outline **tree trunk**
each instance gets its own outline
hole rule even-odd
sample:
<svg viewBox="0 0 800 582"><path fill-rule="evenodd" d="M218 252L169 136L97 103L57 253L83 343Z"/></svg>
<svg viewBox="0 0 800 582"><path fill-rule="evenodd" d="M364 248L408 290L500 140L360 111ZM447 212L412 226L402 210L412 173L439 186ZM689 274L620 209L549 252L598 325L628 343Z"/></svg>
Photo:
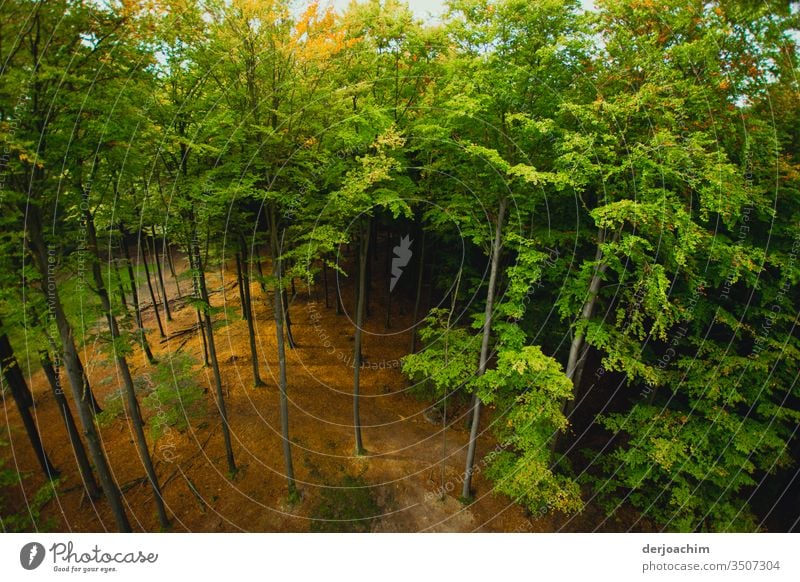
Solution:
<svg viewBox="0 0 800 582"><path fill-rule="evenodd" d="M92 273L97 293L104 311L111 336L112 346L114 353L115 362L122 378L128 412L134 432L137 449L149 482L153 491L160 525L165 530L170 526L156 473L152 461L144 431L140 408L136 397L134 384L127 361L117 344L121 339L120 331L112 309L111 301L105 286L100 267L95 228L92 215L87 209L84 213L86 224L88 246L91 254Z"/></svg>
<svg viewBox="0 0 800 582"><path fill-rule="evenodd" d="M391 267L392 261L392 233L391 229L387 229L386 234L386 249L384 270L387 278L386 291L387 289L386 301L385 324L384 323L385 330L391 329L391 307L392 303L391 282L392 271Z"/></svg>
<svg viewBox="0 0 800 582"><path fill-rule="evenodd" d="M172 321L171 311L169 305L169 299L166 291L160 258L157 251L157 243L155 233L151 240L153 251L152 256L156 265L157 275L161 292L166 317L167 321Z"/></svg>
<svg viewBox="0 0 800 582"><path fill-rule="evenodd" d="M82 399L87 402L92 412L96 415L101 413L102 409L91 388L89 380L81 360L78 356L76 364L81 375L83 384L82 393ZM73 340L73 349L75 349L77 355L77 350L74 346L74 337Z"/></svg>
<svg viewBox="0 0 800 582"><path fill-rule="evenodd" d="M338 270L336 273L336 306L335 313L337 316L342 314L344 312L342 296L341 295L341 284Z"/></svg>
<svg viewBox="0 0 800 582"><path fill-rule="evenodd" d="M421 242L420 258L418 264L416 290L413 312L411 334L411 339L410 354L416 353L417 343L417 330L422 294L424 278L425 260L425 254L426 250L425 243L425 230L421 228L419 230Z"/></svg>
<svg viewBox="0 0 800 582"><path fill-rule="evenodd" d="M223 393L222 382L214 340L212 319L209 311L210 305L200 253L199 243L195 238L191 244L190 254L194 257L192 266L196 280L196 285L203 303L205 312L199 315L205 329L205 339L207 343L208 355L214 375L217 405L221 416L224 441L229 472L232 477L237 471L234 459L228 417Z"/></svg>
<svg viewBox="0 0 800 582"><path fill-rule="evenodd" d="M478 372L475 374L479 377L485 373L488 360L496 282L501 251L502 231L507 202L504 197L500 202L494 240L492 247L490 272L485 309L484 322ZM473 395L471 428L462 491L462 498L467 499L471 498L471 480L473 472L477 438L480 420L481 402L476 391Z"/></svg>
<svg viewBox="0 0 800 582"><path fill-rule="evenodd" d="M286 335L287 343L290 349L295 349L296 345L293 336L292 329L292 325L289 308L289 304L287 295L287 291L284 289L282 292L282 303L284 314L284 319L286 330Z"/></svg>
<svg viewBox="0 0 800 582"><path fill-rule="evenodd" d="M242 283L242 299L245 316L247 323L254 381L254 387L263 387L265 384L260 377L258 361L258 354L256 336L254 322L254 313L252 305L252 299L250 287L250 279L246 268L242 268L239 256L237 253L237 264ZM248 257L246 243L243 236L240 241L242 248L243 257ZM245 267L252 263L248 260L243 263Z"/></svg>
<svg viewBox="0 0 800 582"><path fill-rule="evenodd" d="M88 458L77 427L60 384L58 374L47 350L41 350L39 354L41 365L51 387L54 398L63 418L72 449L78 465L80 475L88 496L92 499L98 499L101 494L100 488L97 484Z"/></svg>
<svg viewBox="0 0 800 582"><path fill-rule="evenodd" d="M325 307L329 309L329 291L328 287L327 264L323 259L322 269L323 273L323 285L324 291Z"/></svg>
<svg viewBox="0 0 800 582"><path fill-rule="evenodd" d="M34 419L30 410L34 403L31 393L16 359L8 338L5 332L0 331L0 366L2 374L9 386L11 393L21 417L29 440L46 479L54 480L61 474L54 466L47 455ZM0 329L2 329L2 322L0 322Z"/></svg>
<svg viewBox="0 0 800 582"><path fill-rule="evenodd" d="M124 309L125 309L126 317L128 316L128 306L125 288L121 272L119 268L118 262L114 261L114 266L117 279L118 283L118 289L121 302Z"/></svg>
<svg viewBox="0 0 800 582"><path fill-rule="evenodd" d="M118 528L122 532L131 532L131 527L126 514L119 489L112 476L94 421L91 409L83 397L84 380L73 338L73 333L62 306L55 281L50 279L48 270L52 264L48 259L48 253L41 228L41 219L36 206L30 205L27 217L29 244L32 254L37 262L37 267L42 276L41 283L44 296L51 314L55 319L63 349L63 358L75 405L79 416L86 441L105 496L109 503Z"/></svg>
<svg viewBox="0 0 800 582"><path fill-rule="evenodd" d="M286 359L283 329L283 319L285 311L283 304L281 260L281 250L278 239L277 230L277 220L274 207L270 207L269 211L270 225L270 249L272 258L273 274L275 280L274 301L274 313L276 328L276 335L279 369L280 419L287 481L290 495L295 495L296 489L291 451L291 442L289 438L289 422L287 388Z"/></svg>
<svg viewBox="0 0 800 582"><path fill-rule="evenodd" d="M247 305L244 288L243 280L241 259L238 251L235 255L236 272L237 286L240 296L242 316L244 320L248 320L249 318Z"/></svg>
<svg viewBox="0 0 800 582"><path fill-rule="evenodd" d="M353 404L355 439L355 455L361 455L365 453L362 441L359 402L360 380L360 371L362 360L362 330L364 323L367 298L367 273L371 224L371 217L368 217L366 227L361 233L359 249L359 266L358 293L356 309L356 323L354 343L354 379Z"/></svg>
<svg viewBox="0 0 800 582"><path fill-rule="evenodd" d="M182 294L181 289L179 283L178 276L175 269L172 248L167 242L165 237L164 244L162 248L167 260L167 263L169 267L171 276L172 276L175 283L177 294L177 298L181 300Z"/></svg>
<svg viewBox="0 0 800 582"><path fill-rule="evenodd" d="M577 398L588 348L585 344L585 336L579 332L574 335L571 343L566 370L567 377L571 379L573 384L573 400L563 399L561 408L564 415L569 417L573 410L573 403ZM579 321L587 321L592 317L598 298L603 276L607 268L608 263L600 263L603 257L602 246L605 240L605 229L599 228L598 233L598 243L595 257L596 267L588 288L587 297L579 316ZM553 439L553 450L558 446L558 434ZM613 240L617 240L618 235L616 233Z"/></svg>
<svg viewBox="0 0 800 582"><path fill-rule="evenodd" d="M138 245L142 257L147 283L153 306L154 312L161 338L165 338L166 336L159 312L157 299L151 280L147 257L148 250L146 237L142 231L139 232L139 240L144 239L145 245L143 249L141 244Z"/></svg>
<svg viewBox="0 0 800 582"><path fill-rule="evenodd" d="M256 265L259 276L259 284L264 294L267 295L267 291L264 274L263 273L263 268L261 259L260 254L257 253Z"/></svg>
<svg viewBox="0 0 800 582"><path fill-rule="evenodd" d="M128 274L131 281L131 293L139 339L140 344L150 364L157 363L153 355L147 339L143 324L136 280L130 253L127 241L126 232L122 223L120 226L121 240L121 244L127 265Z"/></svg>

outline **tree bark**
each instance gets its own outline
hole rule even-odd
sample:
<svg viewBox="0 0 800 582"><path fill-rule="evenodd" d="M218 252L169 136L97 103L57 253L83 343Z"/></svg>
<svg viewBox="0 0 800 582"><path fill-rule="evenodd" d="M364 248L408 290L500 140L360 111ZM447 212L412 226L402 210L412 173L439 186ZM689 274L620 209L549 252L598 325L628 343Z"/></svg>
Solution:
<svg viewBox="0 0 800 582"><path fill-rule="evenodd" d="M422 292L424 279L425 257L426 248L425 245L425 233L424 229L420 227L419 234L421 250L418 264L416 290L413 312L411 332L411 339L410 354L416 353L417 343L417 331L418 321L421 304Z"/></svg>
<svg viewBox="0 0 800 582"><path fill-rule="evenodd" d="M73 333L62 306L55 281L49 280L48 273L49 262L41 225L41 220L37 206L30 205L27 212L28 243L42 277L41 282L44 296L51 314L55 319L62 345L64 362L74 401L88 447L94 463L105 496L109 503L118 528L122 532L131 532L131 527L126 514L119 489L111 473L94 421L91 409L83 396L84 380L73 338Z"/></svg>
<svg viewBox="0 0 800 582"><path fill-rule="evenodd" d="M392 304L391 281L392 271L391 267L392 261L392 232L390 228L387 228L386 233L386 240L385 263L384 270L387 278L385 287L387 291L386 300L385 322L384 326L386 331L391 328L391 308Z"/></svg>
<svg viewBox="0 0 800 582"><path fill-rule="evenodd" d="M250 287L250 279L246 268L242 268L239 256L237 253L237 261L242 283L242 299L244 312L247 323L253 373L255 387L262 387L266 385L260 377L258 359L258 354L256 336L254 322L254 313L252 305L252 299ZM246 244L243 236L240 241L242 248L243 257L248 257ZM245 260L244 266L250 265L251 261Z"/></svg>
<svg viewBox="0 0 800 582"><path fill-rule="evenodd" d="M291 442L289 438L289 423L287 385L286 362L283 328L283 319L285 311L283 304L281 258L281 250L279 243L277 229L278 225L274 207L269 208L270 228L270 245L275 283L274 298L274 314L276 326L276 335L279 369L280 416L286 476L290 495L294 494L296 490L291 450Z"/></svg>
<svg viewBox="0 0 800 582"><path fill-rule="evenodd" d="M127 234L122 223L120 226L121 240L121 244L127 265L128 274L131 281L131 293L139 339L140 344L150 364L157 363L153 355L147 339L143 324L137 286L135 275L126 236Z"/></svg>
<svg viewBox="0 0 800 582"><path fill-rule="evenodd" d="M8 384L14 401L22 419L27 435L46 480L55 480L60 474L50 460L47 455L34 419L30 410L34 403L31 393L17 361L7 335L0 331L0 366L2 374ZM3 328L0 320L0 330Z"/></svg>
<svg viewBox="0 0 800 582"><path fill-rule="evenodd" d="M480 377L485 373L488 360L496 282L501 251L503 222L507 204L507 200L503 197L499 206L494 241L492 247L490 272L485 309L484 322L478 371L476 375ZM471 480L473 473L477 438L480 421L481 401L476 391L473 395L472 414L472 419L462 491L462 498L467 499L471 497Z"/></svg>
<svg viewBox="0 0 800 582"><path fill-rule="evenodd" d="M237 252L235 256L237 286L240 296L242 316L244 320L248 320L249 318L247 305L244 288L240 254Z"/></svg>
<svg viewBox="0 0 800 582"><path fill-rule="evenodd" d="M282 291L283 298L282 299L282 304L284 312L284 319L286 330L286 335L287 343L290 349L296 349L296 344L293 337L292 329L292 325L289 308L289 304L287 294L287 292L284 288Z"/></svg>
<svg viewBox="0 0 800 582"><path fill-rule="evenodd" d="M213 334L213 324L210 312L210 303L200 253L199 242L195 237L191 244L190 253L193 257L193 270L201 300L204 304L205 312L200 315L202 321L204 325L209 359L212 367L215 383L217 405L221 416L224 441L229 472L232 477L237 471L232 448L232 443L220 372Z"/></svg>
<svg viewBox="0 0 800 582"><path fill-rule="evenodd" d="M169 267L171 276L172 276L175 283L177 293L177 297L179 300L182 296L181 289L179 283L178 276L175 269L172 248L167 242L165 237L164 244L162 248L167 260L167 263Z"/></svg>
<svg viewBox="0 0 800 582"><path fill-rule="evenodd" d="M141 242L138 247L142 257L147 283L153 306L154 312L161 338L165 338L166 336L159 312L157 298L152 284L147 257L148 248L146 236L141 230L139 233L139 240L144 239L145 246L142 248Z"/></svg>
<svg viewBox="0 0 800 582"><path fill-rule="evenodd" d="M169 299L166 290L161 264L161 260L157 251L157 243L155 233L151 240L153 251L152 256L156 265L157 275L161 292L166 317L167 321L172 321L171 311L169 305Z"/></svg>
<svg viewBox="0 0 800 582"><path fill-rule="evenodd" d="M98 499L101 495L101 491L96 481L84 446L80 438L80 434L61 387L58 374L47 350L41 350L39 354L41 365L50 385L54 398L63 418L72 449L77 462L81 479L88 495L92 499Z"/></svg>
<svg viewBox="0 0 800 582"><path fill-rule="evenodd" d="M577 332L571 342L566 370L566 374L573 384L573 400L563 399L561 407L563 414L568 417L572 414L574 403L578 396L585 360L588 350L583 333ZM595 257L596 266L587 293L587 298L579 315L579 321L588 321L593 315L598 298L603 275L607 269L608 264L599 262L603 259L602 245L605 241L606 231L602 228L598 228L598 242ZM552 448L556 448L559 440L558 435L553 438ZM617 240L618 235L614 234L614 240Z"/></svg>
<svg viewBox="0 0 800 582"><path fill-rule="evenodd" d="M367 272L371 231L371 217L368 217L366 227L361 231L359 250L359 268L358 291L356 310L356 324L354 342L354 356L353 360L354 370L353 410L354 416L355 446L355 455L361 455L365 453L362 440L359 403L360 381L360 371L362 360L362 331L364 323L367 298Z"/></svg>
<svg viewBox="0 0 800 582"><path fill-rule="evenodd" d="M323 283L325 306L327 308L329 308L329 293L328 284L327 267L327 263L323 260L322 266L323 278Z"/></svg>
<svg viewBox="0 0 800 582"><path fill-rule="evenodd" d="M112 309L111 301L105 286L100 267L95 227L92 214L87 209L84 213L86 224L88 246L91 253L91 268L96 290L109 327L116 366L122 377L128 412L134 432L135 440L138 452L154 495L160 526L164 529L168 529L170 525L157 476L153 464L144 431L140 408L135 392L135 388L127 360L119 350L117 343L121 338L119 327Z"/></svg>

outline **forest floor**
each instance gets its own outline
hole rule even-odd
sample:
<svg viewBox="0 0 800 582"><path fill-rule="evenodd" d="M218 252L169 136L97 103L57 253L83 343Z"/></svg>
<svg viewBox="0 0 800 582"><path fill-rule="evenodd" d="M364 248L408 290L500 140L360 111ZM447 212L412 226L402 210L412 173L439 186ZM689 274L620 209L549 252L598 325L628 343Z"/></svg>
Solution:
<svg viewBox="0 0 800 582"><path fill-rule="evenodd" d="M354 326L347 313L335 314L333 290L326 309L322 289L317 289L318 297L299 289L290 307L296 349L287 350L289 412L293 459L300 499L290 502L280 438L278 372L272 300L255 281L251 284L261 375L267 387L254 388L246 321L242 318L235 269L225 268L207 276L213 306L226 308L218 315L215 335L238 472L231 478L227 473L222 432L213 397L214 389L212 369L202 367L202 340L198 333L180 333L197 324L194 309L178 298L174 281L167 282L173 320L164 322L167 339L160 339L151 301L142 301L149 340L157 359L180 350L197 360L196 382L207 390L208 414L192 421L187 431L172 430L155 444L154 459L174 531L251 531L274 532L324 530L394 532L450 531L527 532L585 529L598 516L586 511L576 520L545 512L531 516L506 496L493 492L491 482L479 471L473 481L475 500L467 506L459 500L468 436L466 421L468 407L462 404L449 414L446 427L424 412L431 405L412 395L398 362L410 349L411 304L397 299L390 329L385 329L385 302L376 296L365 330L363 357L368 364L361 374L361 416L366 455L354 456L352 362ZM54 531L113 531L114 523L106 503L84 497L66 431L42 371L33 373L31 388L36 400L35 414L49 457L64 472L57 496L42 512ZM159 531L155 507L125 416L101 428L102 440L135 531ZM14 441L0 453L29 478L4 496L20 512L43 482L16 413L5 415ZM119 388L116 371L96 344L85 346L83 357L92 386L101 404ZM153 371L137 348L130 361L137 380L151 383ZM493 415L486 409L478 447L478 461L495 446L488 425ZM343 306L353 305L352 285L343 287Z"/></svg>

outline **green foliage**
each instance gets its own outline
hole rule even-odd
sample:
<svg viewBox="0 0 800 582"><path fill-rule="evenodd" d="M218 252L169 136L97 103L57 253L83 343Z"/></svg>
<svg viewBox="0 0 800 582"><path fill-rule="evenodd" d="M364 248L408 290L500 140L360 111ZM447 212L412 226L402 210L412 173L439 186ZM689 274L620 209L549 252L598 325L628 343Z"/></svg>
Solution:
<svg viewBox="0 0 800 582"><path fill-rule="evenodd" d="M319 502L311 511L310 516L313 520L309 529L313 532L342 532L353 533L370 532L372 524L375 518L380 515L380 509L375 500L370 487L363 478L346 475L337 486L322 488Z"/></svg>
<svg viewBox="0 0 800 582"><path fill-rule="evenodd" d="M125 396L123 390L121 389L108 395L103 401L102 412L95 415L95 420L98 426L102 428L106 428L113 425L116 419L125 415Z"/></svg>
<svg viewBox="0 0 800 582"><path fill-rule="evenodd" d="M44 519L41 514L45 506L56 497L60 481L58 480L49 481L37 490L32 498L28 499L26 507L23 511L15 513L7 507L2 494L4 488L19 486L25 477L19 473L4 466L4 460L0 458L0 530L4 533L18 533L35 531L39 532L51 530L54 526L53 518ZM8 446L6 442L0 440L0 446Z"/></svg>
<svg viewBox="0 0 800 582"><path fill-rule="evenodd" d="M550 445L557 431L565 431L568 423L561 410L561 401L572 398L572 382L567 378L558 362L542 353L538 346L507 347L501 344L498 349L496 366L476 381L481 401L494 405L499 415L497 423L498 448L494 452L487 474L494 480L496 490L508 495L533 511L544 505L561 512L570 513L581 510L583 506L578 485L571 478L555 471Z"/></svg>
<svg viewBox="0 0 800 582"><path fill-rule="evenodd" d="M196 384L195 363L191 357L185 354L179 353L163 360L159 363L152 377L153 389L144 399L143 403L150 413L148 420L153 441L157 441L173 428L180 431L186 430L193 420L204 417L207 413L207 405L204 390Z"/></svg>

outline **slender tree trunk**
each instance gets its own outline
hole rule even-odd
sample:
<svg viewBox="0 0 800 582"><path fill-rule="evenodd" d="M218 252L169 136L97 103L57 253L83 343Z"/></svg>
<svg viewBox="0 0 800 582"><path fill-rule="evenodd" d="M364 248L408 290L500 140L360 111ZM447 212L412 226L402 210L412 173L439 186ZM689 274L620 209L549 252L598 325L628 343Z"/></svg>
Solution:
<svg viewBox="0 0 800 582"><path fill-rule="evenodd" d="M208 354L215 380L216 398L221 418L228 468L231 475L235 474L237 470L234 459L228 417L223 393L222 382L214 340L212 319L209 312L210 305L200 253L199 243L196 239L191 242L191 253L193 257L193 269L201 299L204 304L205 313L200 315L205 328L205 339L207 343Z"/></svg>
<svg viewBox="0 0 800 582"><path fill-rule="evenodd" d="M571 379L573 384L573 400L563 399L561 407L564 416L570 416L573 410L573 404L577 398L586 356L588 352L588 347L585 343L585 335L581 332L576 332L571 342L566 371L567 377ZM605 240L605 229L599 228L598 233L598 243L595 256L596 267L588 288L587 297L579 316L579 321L587 321L592 317L598 298L603 276L609 264L599 262L603 259L602 246ZM558 435L553 438L552 449L556 448L559 440ZM615 234L614 241L619 236Z"/></svg>
<svg viewBox="0 0 800 582"><path fill-rule="evenodd" d="M252 300L249 275L246 268L239 264L239 270L242 280L242 296L243 308L246 314L245 318L247 322L253 373L255 387L263 387L265 384L260 377L258 361L258 356L256 336L254 322L254 313L252 305ZM240 241L242 248L243 257L247 257L247 247L243 236ZM245 267L251 264L249 260L244 263ZM237 254L237 262L240 258Z"/></svg>
<svg viewBox="0 0 800 582"><path fill-rule="evenodd" d="M152 284L147 257L148 248L147 247L147 240L143 232L140 231L139 235L140 240L144 239L145 245L143 249L141 244L138 245L141 254L145 272L147 284L152 302L154 312L161 338L166 337L158 308L158 301Z"/></svg>
<svg viewBox="0 0 800 582"><path fill-rule="evenodd" d="M293 337L292 329L292 325L289 308L289 304L286 290L284 289L282 292L282 304L284 312L284 319L286 330L286 335L288 347L295 350L296 344Z"/></svg>
<svg viewBox="0 0 800 582"><path fill-rule="evenodd" d="M283 305L281 255L282 250L279 245L277 229L278 225L275 209L271 207L269 211L270 225L270 245L275 283L274 298L274 314L276 326L276 336L279 366L280 416L286 476L290 495L294 495L296 488L291 451L291 442L289 438L289 424L285 346L284 345L283 322L285 310Z"/></svg>
<svg viewBox="0 0 800 582"><path fill-rule="evenodd" d="M500 202L494 240L492 247L490 272L485 309L484 322L478 372L476 376L481 377L485 373L488 360L496 283L501 251L502 231L507 202L504 197ZM467 499L471 497L471 480L474 468L474 461L480 420L481 402L476 391L473 395L471 428L462 491L462 498Z"/></svg>
<svg viewBox="0 0 800 582"><path fill-rule="evenodd" d="M114 266L117 279L118 283L118 289L121 302L124 309L127 317L128 313L128 307L127 298L121 271L120 271L118 263L114 260Z"/></svg>
<svg viewBox="0 0 800 582"><path fill-rule="evenodd" d="M375 239L373 219L369 219L369 229L368 233L369 241L367 245L367 250L366 269L365 273L359 275L359 291L361 288L361 276L364 275L365 289L364 287L365 309L365 318L371 317L371 311L370 307L371 299L371 291L372 287L371 283L372 279L373 264L374 250L377 245L373 244Z"/></svg>
<svg viewBox="0 0 800 582"><path fill-rule="evenodd" d="M329 309L329 294L328 283L327 264L324 260L322 266L324 295L325 303L325 307Z"/></svg>
<svg viewBox="0 0 800 582"><path fill-rule="evenodd" d="M2 375L8 384L14 401L22 419L27 435L37 459L46 479L51 480L56 479L60 474L50 460L47 455L34 419L30 410L34 403L31 393L16 359L8 337L4 332L0 332L0 368L2 368ZM0 322L0 329L2 329L2 322Z"/></svg>
<svg viewBox="0 0 800 582"><path fill-rule="evenodd" d="M153 364L157 362L153 355L147 339L143 323L136 279L127 240L127 234L123 225L120 225L121 240L121 244L127 265L127 269L131 284L131 292L138 334L139 342L144 352L149 363Z"/></svg>
<svg viewBox="0 0 800 582"><path fill-rule="evenodd" d="M418 264L416 290L414 304L412 321L410 354L416 353L417 343L417 329L421 303L424 278L425 260L425 254L426 250L425 241L425 230L420 228L418 232L420 233L419 237L421 240L420 247L421 245L420 255Z"/></svg>
<svg viewBox="0 0 800 582"><path fill-rule="evenodd" d="M161 260L157 251L157 242L155 232L152 241L152 250L153 248L152 256L156 265L157 275L161 292L166 317L167 321L172 321L171 311L169 305L169 299L166 290L161 264Z"/></svg>
<svg viewBox="0 0 800 582"><path fill-rule="evenodd" d="M102 493L96 482L89 460L74 419L60 384L58 374L47 350L41 350L39 356L42 368L49 383L57 405L63 418L72 449L77 462L81 479L88 495L92 499L98 499Z"/></svg>
<svg viewBox="0 0 800 582"><path fill-rule="evenodd" d="M238 251L235 255L237 286L239 291L241 303L242 316L245 321L249 319L245 296L243 280L241 259Z"/></svg>
<svg viewBox="0 0 800 582"><path fill-rule="evenodd" d="M341 284L339 274L337 270L336 283L336 292L335 296L336 302L336 308L335 313L337 316L342 314L344 310L343 306L343 302L341 294Z"/></svg>
<svg viewBox="0 0 800 582"><path fill-rule="evenodd" d="M177 298L180 299L182 295L178 277L174 264L173 253L171 246L167 243L166 236L162 248L167 260L167 263L169 267L171 276L172 276L175 283L177 294Z"/></svg>
<svg viewBox="0 0 800 582"><path fill-rule="evenodd" d="M256 265L259 276L259 284L261 288L264 295L267 295L267 289L264 276L262 262L260 255L260 251L257 251L256 260Z"/></svg>
<svg viewBox="0 0 800 582"><path fill-rule="evenodd" d="M135 393L135 388L127 360L116 343L122 340L120 332L105 285L100 268L95 228L92 214L86 209L85 214L88 245L91 255L92 273L97 293L100 299L101 306L105 314L110 333L115 362L122 378L128 412L134 432L135 440L138 452L153 491L160 525L165 530L170 526L158 479L153 464L144 431L140 408Z"/></svg>
<svg viewBox="0 0 800 582"><path fill-rule="evenodd" d="M79 416L86 441L105 496L109 503L118 528L122 532L131 532L131 527L126 514L119 489L112 476L94 421L91 409L82 394L84 383L74 342L72 330L64 312L55 282L48 276L48 251L45 245L38 208L31 204L27 217L29 245L42 277L42 290L51 314L55 319L63 347L63 358L75 405Z"/></svg>
<svg viewBox="0 0 800 582"><path fill-rule="evenodd" d="M83 384L82 395L82 399L87 402L92 412L96 415L101 413L102 409L93 392L90 385L89 379L81 360L79 356L76 364L81 375ZM73 348L77 351L73 343Z"/></svg>
<svg viewBox="0 0 800 582"><path fill-rule="evenodd" d="M361 232L359 251L359 284L356 311L356 323L354 343L354 379L353 404L355 439L355 452L357 456L365 453L362 440L359 404L360 380L360 372L362 360L362 331L364 323L367 298L367 273L371 224L371 218L367 217L367 227Z"/></svg>
<svg viewBox="0 0 800 582"><path fill-rule="evenodd" d="M387 278L386 291L387 289L386 301L385 324L385 329L387 330L391 328L391 309L392 303L391 280L391 268L393 251L392 253L392 230L387 227L386 236L386 250L384 270Z"/></svg>

